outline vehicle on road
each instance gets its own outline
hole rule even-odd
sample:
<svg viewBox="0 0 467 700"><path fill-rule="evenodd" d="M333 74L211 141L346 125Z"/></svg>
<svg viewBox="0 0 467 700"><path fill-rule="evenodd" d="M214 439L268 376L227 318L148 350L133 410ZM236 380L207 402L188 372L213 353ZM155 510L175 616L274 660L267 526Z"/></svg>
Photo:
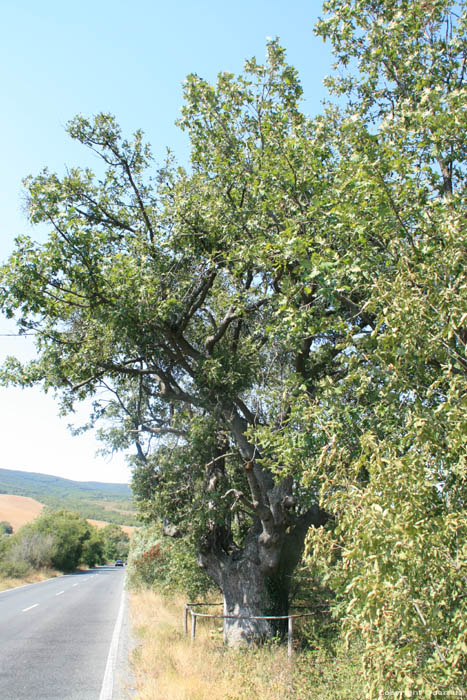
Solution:
<svg viewBox="0 0 467 700"><path fill-rule="evenodd" d="M122 560L121 559L117 559L115 562L115 566L122 566L123 568L123 564L124 565Z"/></svg>

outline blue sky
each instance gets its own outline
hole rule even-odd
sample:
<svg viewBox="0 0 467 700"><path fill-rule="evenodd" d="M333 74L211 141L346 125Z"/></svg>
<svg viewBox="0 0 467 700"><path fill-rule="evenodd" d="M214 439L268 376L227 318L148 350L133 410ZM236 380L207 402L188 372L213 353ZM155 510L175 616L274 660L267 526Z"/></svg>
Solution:
<svg viewBox="0 0 467 700"><path fill-rule="evenodd" d="M26 232L39 239L45 232L31 230L22 210L22 178L46 167L63 174L65 166L93 165L93 157L66 136L65 125L77 112L89 116L102 111L114 113L126 134L141 128L152 145L156 160L163 160L166 146L171 148L182 162L187 159L188 147L185 136L174 126L182 104L182 81L191 71L213 82L219 71L241 72L244 60L253 56L264 59L266 37L279 37L291 63L298 69L304 89L304 110L311 115L319 111L326 94L321 81L331 70L332 60L329 47L313 34L313 27L322 7L320 0L239 0L229 3L183 0L168 2L134 0L132 4L118 0L81 0L75 4L54 0L0 0L0 63L2 70L0 125L0 207L1 215L0 262L5 261L12 249L15 236ZM79 480L128 481L130 474L122 455L104 459L94 456L98 446L92 434L75 438L66 431L70 418L57 418L58 408L52 397L43 395L39 390L0 389L0 424L3 428L0 467L48 473ZM7 354L31 357L33 347L23 338L4 336L15 329L0 315L0 361Z"/></svg>

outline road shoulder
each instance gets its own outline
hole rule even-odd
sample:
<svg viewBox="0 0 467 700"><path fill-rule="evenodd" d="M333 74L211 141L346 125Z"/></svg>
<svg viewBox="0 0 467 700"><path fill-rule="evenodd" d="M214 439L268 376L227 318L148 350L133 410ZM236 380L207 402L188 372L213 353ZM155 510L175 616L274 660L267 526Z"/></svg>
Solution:
<svg viewBox="0 0 467 700"><path fill-rule="evenodd" d="M123 594L123 619L116 652L116 658L113 687L112 700L127 700L135 696L134 677L131 662L132 655L138 643L132 629L129 607L129 591L125 588Z"/></svg>

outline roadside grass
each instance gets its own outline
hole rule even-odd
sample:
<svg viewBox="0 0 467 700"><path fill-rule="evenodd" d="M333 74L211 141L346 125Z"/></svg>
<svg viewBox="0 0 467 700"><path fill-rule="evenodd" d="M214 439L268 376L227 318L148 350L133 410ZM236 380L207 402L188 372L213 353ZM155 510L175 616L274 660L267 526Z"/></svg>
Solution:
<svg viewBox="0 0 467 700"><path fill-rule="evenodd" d="M52 569L42 569L40 570L32 570L31 573L20 577L8 577L0 575L0 591L1 591L17 587L31 583L36 583L51 578L62 575L60 572Z"/></svg>
<svg viewBox="0 0 467 700"><path fill-rule="evenodd" d="M130 604L133 628L139 643L134 652L132 661L136 687L136 700L243 700L260 697L265 700L359 700L364 696L359 649L346 650L341 644L334 645L332 649L318 646L310 649L295 651L293 661L288 661L286 645L273 643L257 648L230 650L223 647L221 620L198 620L196 639L192 645L189 633L186 638L183 631L183 608L185 600L179 597L168 599L151 590L132 591Z"/></svg>

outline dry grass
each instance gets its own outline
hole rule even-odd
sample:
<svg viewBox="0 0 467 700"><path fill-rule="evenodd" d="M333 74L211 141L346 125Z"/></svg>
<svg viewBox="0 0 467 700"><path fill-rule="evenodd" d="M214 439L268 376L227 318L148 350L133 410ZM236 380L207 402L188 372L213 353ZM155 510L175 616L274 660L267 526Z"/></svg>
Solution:
<svg viewBox="0 0 467 700"><path fill-rule="evenodd" d="M111 523L105 521L90 519L86 521L100 529L102 529ZM131 536L136 528L135 526L117 525L119 527L131 537Z"/></svg>
<svg viewBox="0 0 467 700"><path fill-rule="evenodd" d="M14 495L4 494L0 494L0 521L6 521L11 524L15 532L21 527L37 517L45 506L32 498Z"/></svg>
<svg viewBox="0 0 467 700"><path fill-rule="evenodd" d="M9 578L0 576L0 591L9 589L32 583L36 583L47 579L63 575L59 572L51 569L45 569L38 571L32 571L29 575L19 578Z"/></svg>
<svg viewBox="0 0 467 700"><path fill-rule="evenodd" d="M248 700L259 697L263 700L315 700L360 699L362 695L358 665L355 658L330 658L323 652L296 653L293 663L288 662L285 646L274 644L257 649L227 650L222 644L222 635L218 621L198 622L196 638L193 646L183 632L183 600L166 600L152 591L141 591L131 595L131 611L134 630L140 642L133 659L136 682L136 700Z"/></svg>
<svg viewBox="0 0 467 700"><path fill-rule="evenodd" d="M135 510L121 509L123 508L119 507L119 503L111 502L106 502L99 502L99 506L100 504L104 510L106 510L118 512L126 515L130 515L134 516L135 514Z"/></svg>

